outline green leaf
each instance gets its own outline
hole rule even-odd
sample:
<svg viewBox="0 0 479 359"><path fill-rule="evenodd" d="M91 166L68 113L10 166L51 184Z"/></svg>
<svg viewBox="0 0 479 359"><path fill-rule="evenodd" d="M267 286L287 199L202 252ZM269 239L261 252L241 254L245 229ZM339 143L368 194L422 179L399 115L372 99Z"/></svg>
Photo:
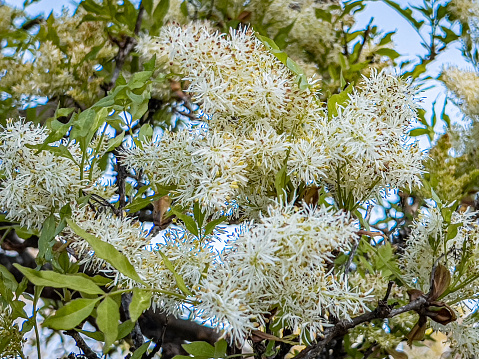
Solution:
<svg viewBox="0 0 479 359"><path fill-rule="evenodd" d="M123 274L132 279L140 283L144 284L143 280L139 276L131 264L126 256L121 253L112 245L88 233L77 225L77 224L70 219L66 219L69 226L75 233L87 241L95 252L96 256L106 261Z"/></svg>
<svg viewBox="0 0 479 359"><path fill-rule="evenodd" d="M143 87L148 80L150 80L151 77L153 73L152 71L144 71L140 72L134 73L127 86L131 89L135 89Z"/></svg>
<svg viewBox="0 0 479 359"><path fill-rule="evenodd" d="M287 41L286 41L288 36L295 24L296 20L290 24L280 29L279 30L273 39L280 49L284 49L287 45Z"/></svg>
<svg viewBox="0 0 479 359"><path fill-rule="evenodd" d="M398 4L392 0L383 0L384 2L393 8L407 20L411 23L416 30L420 29L424 23L424 21L417 21L413 15L413 11L409 8L404 9Z"/></svg>
<svg viewBox="0 0 479 359"><path fill-rule="evenodd" d="M169 193L169 189L165 189L161 190L157 190L155 194L155 195L142 198L141 196L134 199L129 205L125 206L125 208L123 208L131 213L132 213L136 212L142 209L152 202L168 194Z"/></svg>
<svg viewBox="0 0 479 359"><path fill-rule="evenodd" d="M205 225L204 235L206 236L212 233L216 227L216 226L225 221L227 217L225 216L221 216L223 217L218 218L207 223L206 227Z"/></svg>
<svg viewBox="0 0 479 359"><path fill-rule="evenodd" d="M156 66L156 52L151 59L149 61L145 62L143 66L145 71L154 71Z"/></svg>
<svg viewBox="0 0 479 359"><path fill-rule="evenodd" d="M353 89L353 85L351 82L346 89L338 94L335 94L330 97L327 104L328 110L328 118L331 119L338 116L338 106L342 106L346 104L349 100L349 94L352 93Z"/></svg>
<svg viewBox="0 0 479 359"><path fill-rule="evenodd" d="M74 329L77 331L87 336L88 337L93 339L97 341L104 341L104 336L102 332L98 331L92 332L78 329Z"/></svg>
<svg viewBox="0 0 479 359"><path fill-rule="evenodd" d="M151 292L147 290L143 290L136 287L133 290L133 294L131 302L129 306L130 319L134 322L138 319L141 314L151 306L151 300L152 296Z"/></svg>
<svg viewBox="0 0 479 359"><path fill-rule="evenodd" d="M120 319L119 306L117 302L110 296L106 296L104 300L98 305L96 322L99 329L103 332L105 340L105 344L103 348L103 353L106 353L110 347L114 342L117 338L118 334L118 323Z"/></svg>
<svg viewBox="0 0 479 359"><path fill-rule="evenodd" d="M414 137L423 135L427 135L429 134L429 130L428 129L418 128L416 129L414 129L409 132L409 136Z"/></svg>
<svg viewBox="0 0 479 359"><path fill-rule="evenodd" d="M151 15L153 10L154 1L152 0L142 0L142 4L144 8L148 15Z"/></svg>
<svg viewBox="0 0 479 359"><path fill-rule="evenodd" d="M288 182L287 167L287 163L289 155L289 151L288 149L287 155L285 159L282 167L275 176L275 187L278 200L282 200L285 194L286 185Z"/></svg>
<svg viewBox="0 0 479 359"><path fill-rule="evenodd" d="M386 56L393 60L399 57L400 55L396 50L387 48L383 48L376 50L375 53L381 56Z"/></svg>
<svg viewBox="0 0 479 359"><path fill-rule="evenodd" d="M458 232L458 228L462 226L464 224L462 223L457 223L453 224L450 224L447 229L447 232L446 241L450 240L455 238Z"/></svg>
<svg viewBox="0 0 479 359"><path fill-rule="evenodd" d="M214 357L217 358L225 358L227 354L227 343L225 339L221 339L215 343L215 352Z"/></svg>
<svg viewBox="0 0 479 359"><path fill-rule="evenodd" d="M196 358L214 358L215 356L215 348L210 344L206 342L202 341L198 341L187 344L182 344L183 349L187 352L192 355Z"/></svg>
<svg viewBox="0 0 479 359"><path fill-rule="evenodd" d="M4 286L10 290L10 291L15 292L18 287L18 283L12 273L4 266L0 264L0 271L1 281Z"/></svg>
<svg viewBox="0 0 479 359"><path fill-rule="evenodd" d="M70 134L71 137L77 139L83 138L87 136L94 124L96 116L96 112L93 108L89 108L79 114L77 118L73 123L73 127Z"/></svg>
<svg viewBox="0 0 479 359"><path fill-rule="evenodd" d="M171 213L176 215L178 218L184 222L186 229L197 237L199 237L199 230L197 225L195 221L192 217L181 212L182 211L175 207L171 207Z"/></svg>
<svg viewBox="0 0 479 359"><path fill-rule="evenodd" d="M34 269L28 268L15 263L14 266L32 283L37 286L45 286L57 288L69 288L81 292L94 295L97 294L101 295L105 293L91 280L79 275L67 275L58 273L51 271L38 271Z"/></svg>
<svg viewBox="0 0 479 359"><path fill-rule="evenodd" d="M36 154L44 150L47 150L55 155L55 156L67 158L77 165L78 165L78 163L72 155L69 150L65 145L51 146L46 145L44 144L40 144L34 145L26 144L26 147L31 149L35 149L37 150Z"/></svg>
<svg viewBox="0 0 479 359"><path fill-rule="evenodd" d="M385 35L380 41L378 45L378 46L382 46L392 42L392 36L396 34L396 31L393 31L386 34Z"/></svg>
<svg viewBox="0 0 479 359"><path fill-rule="evenodd" d="M119 340L123 338L128 335L132 331L135 326L135 322L130 321L132 320L127 320L119 325L118 328L118 333L117 340Z"/></svg>
<svg viewBox="0 0 479 359"><path fill-rule="evenodd" d="M145 123L140 129L138 136L138 139L141 141L145 141L153 136L153 129L151 125L147 123Z"/></svg>
<svg viewBox="0 0 479 359"><path fill-rule="evenodd" d="M137 348L133 354L130 359L141 359L143 355L147 350L150 344L150 342L146 342L143 344L138 348Z"/></svg>
<svg viewBox="0 0 479 359"><path fill-rule="evenodd" d="M51 249L55 241L54 242L56 224L54 215L50 215L44 222L42 227L42 231L38 241L38 246L39 252L37 258L39 260L43 260L47 256L47 260L52 260L52 253Z"/></svg>
<svg viewBox="0 0 479 359"><path fill-rule="evenodd" d="M120 134L113 138L112 138L108 141L108 145L106 151L104 152L110 152L116 148L122 143L125 133L126 132L121 132Z"/></svg>
<svg viewBox="0 0 479 359"><path fill-rule="evenodd" d="M173 265L166 255L162 252L158 251L162 258L167 269L171 271L173 274L178 287L183 293L190 296L192 295L191 291L187 288L181 275L178 274L175 269Z"/></svg>
<svg viewBox="0 0 479 359"><path fill-rule="evenodd" d="M316 18L331 23L332 18L332 14L330 10L328 9L315 8L315 14Z"/></svg>
<svg viewBox="0 0 479 359"><path fill-rule="evenodd" d="M203 226L205 215L206 217L206 212L203 212L200 205L199 201L194 203L193 210L194 217L197 223L200 228Z"/></svg>
<svg viewBox="0 0 479 359"><path fill-rule="evenodd" d="M153 20L154 18L155 23L153 27L154 30L159 29L163 24L163 20L167 13L170 5L169 0L160 0L153 13L152 18Z"/></svg>
<svg viewBox="0 0 479 359"><path fill-rule="evenodd" d="M90 315L94 308L96 304L100 299L100 297L92 299L88 299L82 298L73 300L63 307L56 311L55 315L49 317L45 320L43 324L47 327L57 330L67 330L72 329L78 325Z"/></svg>

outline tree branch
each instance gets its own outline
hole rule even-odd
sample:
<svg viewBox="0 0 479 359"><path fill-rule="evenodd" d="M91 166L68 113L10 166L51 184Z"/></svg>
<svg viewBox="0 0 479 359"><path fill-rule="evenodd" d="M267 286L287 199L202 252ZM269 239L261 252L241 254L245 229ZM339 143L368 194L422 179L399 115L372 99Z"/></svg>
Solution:
<svg viewBox="0 0 479 359"><path fill-rule="evenodd" d="M84 354L87 359L99 359L95 352L89 347L77 331L73 330L67 330L69 331L64 331L64 334L71 336L75 341L78 348L82 350Z"/></svg>
<svg viewBox="0 0 479 359"><path fill-rule="evenodd" d="M345 335L351 329L363 323L369 322L375 319L391 318L400 314L411 311L420 311L427 303L426 297L422 296L406 305L397 309L393 309L394 305L388 305L387 301L393 284L390 282L385 298L379 302L377 308L374 310L356 317L349 320L345 319L338 322L332 327L326 329L324 337L316 343L309 346L297 355L294 359L314 359L318 357L326 346L334 339Z"/></svg>
<svg viewBox="0 0 479 359"><path fill-rule="evenodd" d="M119 44L119 50L115 58L116 67L115 67L110 83L106 85L106 90L111 90L114 86L120 74L126 60L131 52L134 48L137 43L136 39L133 37L127 36L126 39ZM134 32L137 36L140 30L143 18L144 10L143 4L140 3L138 15L135 25Z"/></svg>

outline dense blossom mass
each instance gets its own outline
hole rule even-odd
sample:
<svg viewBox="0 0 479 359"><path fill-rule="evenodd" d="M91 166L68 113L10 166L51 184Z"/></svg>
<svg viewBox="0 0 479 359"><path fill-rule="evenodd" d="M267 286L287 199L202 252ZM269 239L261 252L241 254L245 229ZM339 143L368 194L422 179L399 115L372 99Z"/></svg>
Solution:
<svg viewBox="0 0 479 359"><path fill-rule="evenodd" d="M370 79L365 78L333 116L326 114L322 103L314 96L315 86L311 79L308 90L299 90L294 74L286 67L247 29L226 35L215 32L205 24L197 23L183 27L172 25L165 27L158 38L143 37L137 47L146 60L156 53L158 64L173 72L182 74L189 85L186 90L209 119L204 122L208 130L186 129L182 133L166 134L160 144L152 144L128 151L124 161L132 168L142 168L152 181L161 180L176 187L177 196L184 206L193 200L200 200L202 204L215 210L223 208L234 198L249 213L259 213L253 209L266 210L268 194L274 189L275 176L285 164L292 183L296 185L326 184L331 192L341 193L340 201L355 203L368 199L380 189L418 184L423 154L407 135L408 127L415 117L414 92L405 81L383 72L373 73ZM182 173L194 172L194 176L172 176L170 169L173 164Z"/></svg>
<svg viewBox="0 0 479 359"><path fill-rule="evenodd" d="M333 317L347 318L366 310L372 288L365 282L353 288L349 286L347 276L339 276L333 272L334 253L350 251L357 241L358 224L347 212L330 209L332 200L341 208L350 209L386 189L417 184L421 171L421 153L407 135L408 127L415 117L414 92L406 81L383 72L373 74L365 79L329 113L316 96L315 82L310 78L305 89L299 89L297 76L267 49L251 30L245 29L225 35L214 31L204 22L186 26L170 25L163 28L158 38L142 37L137 48L146 60L156 54L158 66L182 76L188 87L186 91L205 114L199 122L176 132L164 131L160 141L154 140L129 148L121 154L121 162L132 170L141 172L149 182L171 188L170 196L176 204L188 208L198 201L205 213L214 216L225 214L251 220L241 226L237 237L228 241L219 256L214 255L213 244L218 238L216 233L196 236L184 228L168 229L164 242L152 247L139 226L131 220L118 218L113 213L96 213L88 206L81 207L72 202L73 194L88 183L80 179L77 160L53 155L51 151L40 152L40 157L32 157L35 150L24 147L42 143L48 135L47 130L20 122L8 125L1 134L2 164L6 177L1 186L1 204L8 216L29 227L38 228L51 210L71 202L73 220L84 230L108 242L127 256L144 282L153 288L162 288L155 295L155 305L178 315L184 309L183 292L176 286L173 274L164 261L160 251L172 262L191 294L185 302L194 302L193 315L204 320L210 320L237 341L244 341L249 331L264 325L271 310L278 310L277 319L294 330L300 329L304 334L317 332ZM68 242L82 264L116 278L114 282L127 287L140 285L121 274L103 260L95 257L89 244L67 228L58 239ZM296 188L325 188L331 201L317 206L277 199L277 174L282 172ZM19 202L26 208L17 208L10 204L19 192L14 185L30 192ZM33 203L29 196L52 200L47 203ZM41 178L49 194L39 193Z"/></svg>
<svg viewBox="0 0 479 359"><path fill-rule="evenodd" d="M121 350L123 357L175 356L184 349L193 357L228 358L234 352L262 359L293 358L301 351L300 358L415 357L415 343L436 339L435 347L442 346L444 334L449 345L442 357L479 357L478 305L479 269L479 161L477 155L479 132L479 4L477 0L425 0L411 10L393 0L385 3L408 20L423 41L424 55L406 62L394 44L398 34L380 30L373 19L362 29L356 13L369 9L367 0L112 1L82 0L71 17L67 12L30 18L28 0L21 9L0 4L0 309L0 358L32 357L22 349L31 328L40 358L45 327L54 330L52 335L71 335L84 355L97 350L113 357ZM440 113L434 101L432 115L421 103L417 89L426 87L431 77L443 83L448 90ZM460 43L463 56L473 67L465 69L450 63L434 75L429 70L447 49ZM430 139L430 150L420 151L417 136ZM80 340L84 334L96 339L99 350ZM26 313L24 300L33 294L33 311ZM86 322L94 323L94 332L84 332ZM156 348L150 351L144 337L150 337ZM452 103L461 117L452 119ZM166 320L155 321L150 309Z"/></svg>

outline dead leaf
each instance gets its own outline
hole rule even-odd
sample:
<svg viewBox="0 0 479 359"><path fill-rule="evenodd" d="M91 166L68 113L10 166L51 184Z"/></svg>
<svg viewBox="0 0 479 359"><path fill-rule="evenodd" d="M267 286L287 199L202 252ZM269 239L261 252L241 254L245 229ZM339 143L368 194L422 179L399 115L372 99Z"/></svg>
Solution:
<svg viewBox="0 0 479 359"><path fill-rule="evenodd" d="M433 301L439 298L446 290L450 286L451 276L449 269L442 264L438 264L434 270L434 275L430 291L428 295L429 300Z"/></svg>
<svg viewBox="0 0 479 359"><path fill-rule="evenodd" d="M171 222L171 218L167 219L164 218L165 213L167 212L169 207L170 207L171 201L170 197L167 195L168 196L164 196L157 200L152 203L153 205L153 221L155 225L160 227L161 228L167 223Z"/></svg>
<svg viewBox="0 0 479 359"><path fill-rule="evenodd" d="M427 308L425 314L434 321L443 325L445 325L456 320L457 319L456 315L454 311L450 306L443 302L434 302L429 306Z"/></svg>
<svg viewBox="0 0 479 359"><path fill-rule="evenodd" d="M386 352L394 358L392 359L408 359L408 355L406 353L397 351L397 350L390 348L385 350L388 351Z"/></svg>
<svg viewBox="0 0 479 359"><path fill-rule="evenodd" d="M427 317L423 316L421 316L416 324L406 336L407 339L408 337L408 344L411 348L413 340L414 341L419 341L423 340L425 336L425 332L427 328Z"/></svg>
<svg viewBox="0 0 479 359"><path fill-rule="evenodd" d="M408 293L410 302L417 300L420 297L424 295L424 294L421 290L415 289L410 289L406 292Z"/></svg>
<svg viewBox="0 0 479 359"><path fill-rule="evenodd" d="M317 203L319 199L318 188L317 186L312 186L308 188L307 188L304 193L303 200L306 204L313 206L315 206Z"/></svg>

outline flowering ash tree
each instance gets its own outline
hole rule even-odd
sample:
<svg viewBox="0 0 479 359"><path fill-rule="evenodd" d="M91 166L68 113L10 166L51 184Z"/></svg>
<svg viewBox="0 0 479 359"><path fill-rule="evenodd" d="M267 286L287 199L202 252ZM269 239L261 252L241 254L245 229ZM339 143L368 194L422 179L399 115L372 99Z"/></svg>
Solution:
<svg viewBox="0 0 479 359"><path fill-rule="evenodd" d="M476 303L479 283L478 164L476 153L479 79L476 72L479 5L468 1L426 2L413 12L389 0L384 2L404 16L424 40L425 56L398 64L391 33L382 34L372 22L363 30L352 30L357 12L365 9L363 1L183 1L99 2L83 0L74 14L31 18L23 11L0 4L0 91L0 209L1 213L0 292L0 351L3 358L25 358L26 339L33 330L38 358L50 337L70 335L81 355L69 348L46 357L93 358L101 357L148 358L231 358L245 356L257 358L406 358L416 344L427 343L438 331L446 334L448 345L445 356L471 358L479 355ZM443 110L427 119L420 103L420 88L429 84L426 69L451 43L462 44L464 56L475 69L466 71L450 66L436 77L450 89L449 102L454 102L463 113L462 129ZM420 150L416 136L428 136L432 145L429 153ZM445 122L445 135L435 134L436 121ZM25 300L33 302L33 312L26 310Z"/></svg>

